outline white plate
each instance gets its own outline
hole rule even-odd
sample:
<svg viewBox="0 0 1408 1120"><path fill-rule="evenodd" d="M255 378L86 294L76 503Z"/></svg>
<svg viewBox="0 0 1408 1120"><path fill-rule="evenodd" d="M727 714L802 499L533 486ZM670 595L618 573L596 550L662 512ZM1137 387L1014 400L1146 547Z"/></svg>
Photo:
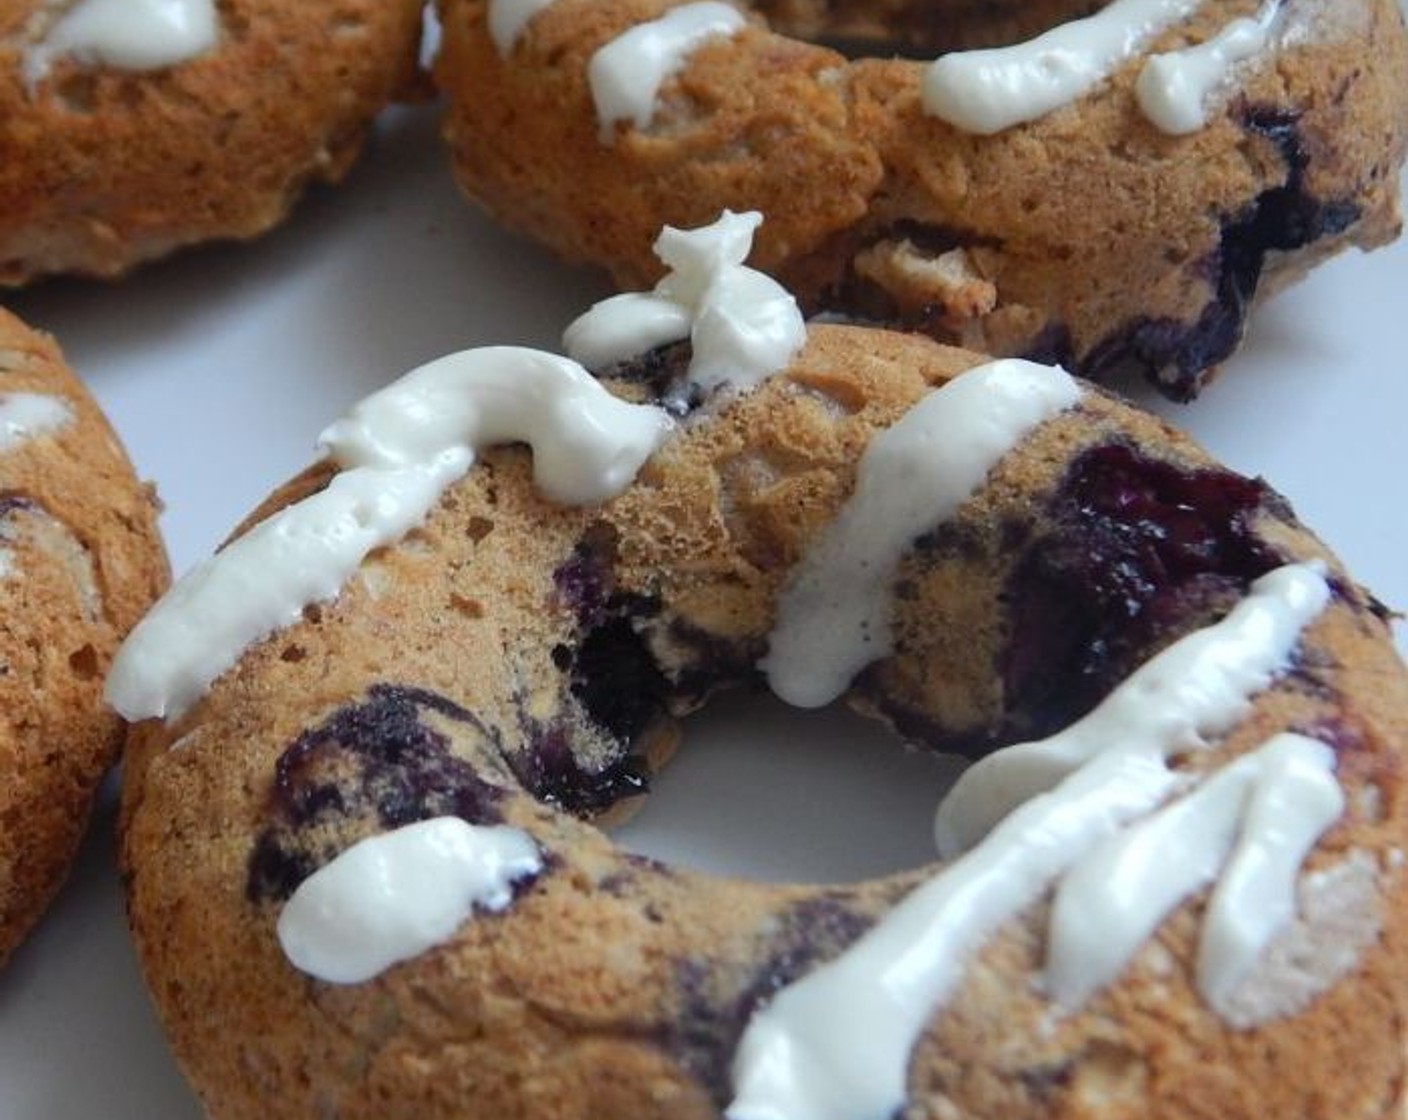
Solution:
<svg viewBox="0 0 1408 1120"><path fill-rule="evenodd" d="M498 230L457 196L428 109L394 114L346 185L306 200L287 227L256 243L188 253L116 285L56 282L8 301L16 313L55 334L107 409L143 475L156 481L168 508L162 524L178 572L206 554L268 490L310 460L315 434L349 403L424 360L473 344L516 343L556 348L561 326L608 289L595 274L566 268L535 248ZM1231 466L1270 479L1368 587L1390 604L1408 605L1408 520L1398 488L1408 476L1408 242L1373 255L1342 257L1260 312L1247 347L1196 405L1180 408L1142 397L1191 430ZM885 745L873 731L838 713L799 715L759 702L732 702L691 723L691 741L630 833L633 845L710 868L784 878L841 880L912 865L929 856L929 822L944 766ZM0 1120L194 1120L200 1113L161 1041L128 948L112 854L112 793L109 789L73 881L39 930L0 977Z"/></svg>

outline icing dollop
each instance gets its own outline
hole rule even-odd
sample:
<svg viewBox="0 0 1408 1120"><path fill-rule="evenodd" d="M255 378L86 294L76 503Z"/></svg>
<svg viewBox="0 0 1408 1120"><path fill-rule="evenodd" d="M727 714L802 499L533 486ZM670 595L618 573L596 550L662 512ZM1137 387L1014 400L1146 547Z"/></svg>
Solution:
<svg viewBox="0 0 1408 1120"><path fill-rule="evenodd" d="M733 213L727 210L711 225L687 230L665 226L653 248L670 270L651 292L624 293L599 302L569 325L562 337L567 354L591 369L603 369L661 346L688 338L693 348L687 378L707 393L727 384L739 390L752 387L785 367L806 341L806 327L794 297L774 279L744 264L763 216L756 212Z"/></svg>
<svg viewBox="0 0 1408 1120"><path fill-rule="evenodd" d="M281 911L276 927L279 942L290 962L303 972L330 983L353 984L372 979L388 968L446 942L476 910L501 911L512 902L514 885L542 871L541 853L527 832L508 826L479 826L448 816L421 821L357 842L302 882Z"/></svg>

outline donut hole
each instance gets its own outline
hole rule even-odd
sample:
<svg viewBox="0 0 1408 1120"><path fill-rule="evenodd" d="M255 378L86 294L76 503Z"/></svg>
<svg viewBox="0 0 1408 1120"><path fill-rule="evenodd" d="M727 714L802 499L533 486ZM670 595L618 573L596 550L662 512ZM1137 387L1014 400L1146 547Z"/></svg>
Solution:
<svg viewBox="0 0 1408 1120"><path fill-rule="evenodd" d="M711 873L782 882L852 882L920 865L936 859L932 830L934 809L963 766L953 757L907 750L885 729L838 706L812 711L793 709L764 694L749 692L723 695L687 721L683 746L671 763L652 780L652 792L630 822L614 830L613 838L630 851Z"/></svg>
<svg viewBox="0 0 1408 1120"><path fill-rule="evenodd" d="M782 34L832 48L850 59L881 56L928 58L951 51L1003 46L1031 38L1072 19L1086 16L1106 5L1102 0L965 0L940 6L918 0L888 0L884 4L868 0L759 0L753 6Z"/></svg>

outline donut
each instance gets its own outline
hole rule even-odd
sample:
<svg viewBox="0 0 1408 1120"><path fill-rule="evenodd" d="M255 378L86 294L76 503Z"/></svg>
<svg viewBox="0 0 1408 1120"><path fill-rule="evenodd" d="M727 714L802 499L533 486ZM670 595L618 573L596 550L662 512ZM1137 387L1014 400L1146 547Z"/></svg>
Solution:
<svg viewBox="0 0 1408 1120"><path fill-rule="evenodd" d="M783 288L741 263L756 215L728 215L714 226L660 236L668 276L654 291L613 297L571 326L567 350L605 362L596 378L575 358L511 346L465 351L428 363L364 401L322 434L325 458L281 488L138 625L113 664L106 696L131 721L120 836L130 919L142 967L175 1054L211 1118L794 1120L1271 1117L1388 1119L1405 1100L1404 765L1408 686L1381 605L1360 588L1266 483L1231 473L1169 425L1056 368L949 348L923 336L803 320ZM597 825L630 809L675 745L678 718L722 688L766 683L788 702L814 706L840 696L922 747L964 750L976 759L938 808L939 862L864 883L813 887L717 878L621 851Z"/></svg>
<svg viewBox="0 0 1408 1120"><path fill-rule="evenodd" d="M642 287L660 277L649 247L661 225L698 226L725 208L766 213L756 263L796 292L805 309L928 332L938 340L997 355L1052 362L1101 382L1144 375L1171 399L1189 399L1240 343L1250 306L1346 246L1372 249L1399 232L1399 177L1408 129L1408 37L1395 0L1225 0L919 4L779 0L736 8L717 0L440 0L444 36L434 73L450 104L444 128L460 186L497 219L573 260L604 265L622 288ZM945 52L933 63L886 53ZM863 53L850 58L823 44L836 40Z"/></svg>
<svg viewBox="0 0 1408 1120"><path fill-rule="evenodd" d="M280 222L307 185L340 180L354 160L370 120L416 73L421 5L413 0L221 0L68 0L62 3L19 0L0 11L0 285L15 286L58 272L112 277L183 246L212 240L251 238Z"/></svg>
<svg viewBox="0 0 1408 1120"><path fill-rule="evenodd" d="M0 789L0 965L7 960L62 884L85 828L96 789L123 742L123 724L101 701L102 680L119 641L167 585L167 564L155 525L155 497L136 478L114 433L86 390L68 369L55 342L0 309L0 618L0 767L7 778Z"/></svg>

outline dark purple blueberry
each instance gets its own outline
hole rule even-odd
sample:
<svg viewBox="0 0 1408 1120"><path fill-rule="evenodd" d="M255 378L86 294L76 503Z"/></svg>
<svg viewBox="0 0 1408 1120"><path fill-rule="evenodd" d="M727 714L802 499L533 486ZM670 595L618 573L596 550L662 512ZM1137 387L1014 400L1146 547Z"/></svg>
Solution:
<svg viewBox="0 0 1408 1120"><path fill-rule="evenodd" d="M671 689L640 631L645 622L659 613L659 602L646 597L615 592L616 532L604 523L591 527L553 574L554 606L570 611L577 626L574 641L557 644L550 652L551 664L562 675L564 695L573 700L578 711L550 719L521 715L521 746L507 758L519 780L535 797L582 816L596 816L624 798L644 794L648 785L648 765L635 751L639 740L667 710Z"/></svg>
<svg viewBox="0 0 1408 1120"><path fill-rule="evenodd" d="M571 670L571 691L593 722L617 741L631 743L664 713L670 691L669 685L632 619L634 611L618 606L619 614L581 637Z"/></svg>
<svg viewBox="0 0 1408 1120"><path fill-rule="evenodd" d="M1360 209L1354 201L1316 199L1304 185L1309 161L1300 139L1296 113L1255 106L1243 112L1242 125L1250 133L1270 141L1282 156L1286 169L1285 183L1262 192L1242 211L1223 220L1218 251L1204 265L1213 280L1213 297L1192 326L1172 320L1143 318L1131 321L1093 348L1078 371L1095 380L1107 380L1129 368L1141 371L1168 398L1184 402L1198 395L1205 371L1227 359L1241 342L1268 252L1299 249L1324 237L1340 235L1360 218Z"/></svg>
<svg viewBox="0 0 1408 1120"><path fill-rule="evenodd" d="M1219 615L1244 594L1251 582L1283 561L1255 532L1253 524L1258 511L1278 506L1279 500L1264 484L1221 469L1186 469L1156 460L1126 446L1107 445L1084 452L1072 464L1050 503L1049 526L1028 542L1002 594L1012 629L1000 667L1009 716L1021 734L1047 734L1089 710L1155 647Z"/></svg>
<svg viewBox="0 0 1408 1120"><path fill-rule="evenodd" d="M268 809L269 824L256 840L248 867L247 892L253 900L282 899L331 854L314 847L310 836L321 826L345 817L372 818L384 829L451 814L473 823L496 823L500 818L498 804L506 791L484 780L471 762L452 753L447 736L422 721L424 711L434 711L458 723L472 725L488 744L496 741L472 714L443 696L425 690L378 684L369 690L366 700L344 707L318 726L300 735L278 758Z"/></svg>
<svg viewBox="0 0 1408 1120"><path fill-rule="evenodd" d="M308 852L288 846L272 830L265 830L257 840L248 862L246 881L246 895L252 901L280 901L288 899L301 883L311 875L324 860L313 856Z"/></svg>
<svg viewBox="0 0 1408 1120"><path fill-rule="evenodd" d="M369 806L388 827L450 813L476 823L497 815L496 804L504 791L483 781L470 762L451 754L447 737L422 721L421 712L427 709L475 728L486 740L492 738L476 717L447 698L426 690L379 684L370 689L366 701L343 708L318 727L302 734L283 754L276 765L274 801L283 816L294 825L306 825L328 810L338 813L359 812ZM357 782L346 780L348 770L356 770Z"/></svg>
<svg viewBox="0 0 1408 1120"><path fill-rule="evenodd" d="M692 357L692 346L687 340L657 347L637 356L593 372L602 377L640 386L646 391L646 401L679 416L685 415L703 402L703 390L687 381L688 368Z"/></svg>
<svg viewBox="0 0 1408 1120"><path fill-rule="evenodd" d="M632 753L630 740L620 743L610 760L594 769L583 767L574 750L570 731L563 725L548 727L530 723L525 727L525 747L510 756L509 762L520 782L534 797L580 817L590 817L600 815L625 798L643 795L649 788L648 768L644 759Z"/></svg>
<svg viewBox="0 0 1408 1120"><path fill-rule="evenodd" d="M1046 1101L1067 1091L1074 1075L1076 1064L1073 1058L1054 1064L1022 1068L1016 1071L1016 1076L1026 1090L1028 1095L1038 1101Z"/></svg>
<svg viewBox="0 0 1408 1120"><path fill-rule="evenodd" d="M616 594L600 603L578 594L578 604L590 604L583 614L584 628L573 647L564 644L552 652L552 662L565 679L565 688L586 720L569 715L549 722L521 715L521 746L507 758L518 779L536 797L580 816L599 815L623 798L641 795L648 790L649 766L636 752L640 740L667 711L671 689L637 627L637 622L659 612L657 602L634 596ZM574 577L577 586L606 586L609 582L609 571L599 580Z"/></svg>

